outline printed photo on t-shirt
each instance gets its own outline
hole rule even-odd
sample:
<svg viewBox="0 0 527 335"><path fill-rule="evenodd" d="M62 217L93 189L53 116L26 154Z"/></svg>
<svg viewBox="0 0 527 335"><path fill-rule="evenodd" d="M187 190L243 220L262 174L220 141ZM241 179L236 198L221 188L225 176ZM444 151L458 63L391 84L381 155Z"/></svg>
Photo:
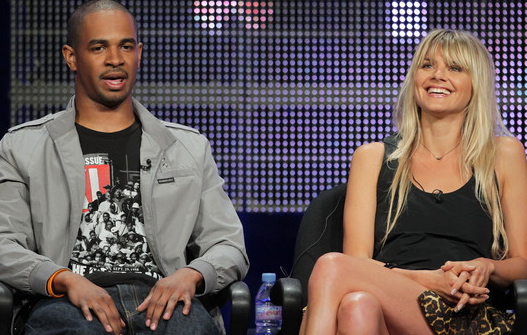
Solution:
<svg viewBox="0 0 527 335"><path fill-rule="evenodd" d="M145 232L140 189L140 171L129 170L128 158L124 159L124 166L116 167L107 153L84 154L86 189L82 218L76 242L71 257L70 266L73 272L83 275L95 272L130 273L144 273L159 279L160 275L148 245Z"/></svg>

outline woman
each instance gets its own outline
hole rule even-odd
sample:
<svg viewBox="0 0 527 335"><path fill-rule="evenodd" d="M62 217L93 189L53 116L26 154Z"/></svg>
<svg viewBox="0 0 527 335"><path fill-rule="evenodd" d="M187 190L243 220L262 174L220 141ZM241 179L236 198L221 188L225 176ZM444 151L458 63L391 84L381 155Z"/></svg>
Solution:
<svg viewBox="0 0 527 335"><path fill-rule="evenodd" d="M322 256L313 269L308 288L309 301L300 334L405 334L507 334L512 327L514 316L503 313L492 305L493 298L516 279L527 278L527 166L524 146L508 133L502 122L496 103L493 63L486 49L479 40L467 32L447 30L433 30L419 45L400 93L394 117L398 132L381 143L364 144L355 151L351 166L344 215L344 254L333 253Z"/></svg>

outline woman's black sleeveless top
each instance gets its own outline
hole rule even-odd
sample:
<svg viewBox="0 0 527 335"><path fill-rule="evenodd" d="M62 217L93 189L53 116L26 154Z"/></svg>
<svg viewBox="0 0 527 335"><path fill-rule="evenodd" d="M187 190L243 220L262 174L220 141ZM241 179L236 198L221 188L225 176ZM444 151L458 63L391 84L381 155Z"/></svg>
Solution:
<svg viewBox="0 0 527 335"><path fill-rule="evenodd" d="M414 269L437 269L448 260L455 261L469 260L480 257L491 258L492 234L492 220L482 205L477 200L475 194L475 180L474 176L463 186L454 192L442 194L439 200L435 198L433 194L425 192L412 184L408 195L407 204L385 244L381 246L381 241L385 233L389 204L388 191L394 176L397 162L387 162L387 156L395 150L398 140L397 136L391 136L384 139L385 151L382 168L379 175L377 189L377 208L375 226L375 242L374 259L388 263L395 263L399 268Z"/></svg>

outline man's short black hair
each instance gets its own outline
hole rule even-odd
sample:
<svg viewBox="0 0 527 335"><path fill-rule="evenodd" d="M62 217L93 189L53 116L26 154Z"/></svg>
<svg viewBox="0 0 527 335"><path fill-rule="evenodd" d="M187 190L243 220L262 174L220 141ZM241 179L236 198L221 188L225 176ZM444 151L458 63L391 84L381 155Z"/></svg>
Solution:
<svg viewBox="0 0 527 335"><path fill-rule="evenodd" d="M84 19L86 15L96 12L108 10L117 10L122 11L128 14L132 17L134 23L134 27L137 35L137 24L135 18L129 10L125 7L119 3L113 0L91 0L80 5L74 12L68 21L67 30L67 44L75 48L79 42L80 30Z"/></svg>

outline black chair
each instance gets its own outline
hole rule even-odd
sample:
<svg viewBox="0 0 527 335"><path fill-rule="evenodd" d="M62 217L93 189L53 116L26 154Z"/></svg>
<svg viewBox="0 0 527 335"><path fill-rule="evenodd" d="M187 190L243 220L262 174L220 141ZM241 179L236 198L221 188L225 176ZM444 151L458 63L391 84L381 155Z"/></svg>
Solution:
<svg viewBox="0 0 527 335"><path fill-rule="evenodd" d="M311 203L308 207L301 222L296 240L294 262L291 278L282 278L277 281L272 290L271 297L274 304L282 306L282 328L281 335L297 335L299 331L302 317L302 309L307 303L307 285L311 272L316 261L320 256L328 252L342 252L343 236L343 211L347 184L341 184L333 188L322 192ZM516 325L515 334L520 335L527 334L527 280L517 280L511 288L511 296L512 304L516 313Z"/></svg>
<svg viewBox="0 0 527 335"><path fill-rule="evenodd" d="M206 301L203 301L205 307L209 308L214 305L222 307L226 304L230 303L230 315L229 320L225 320L230 335L246 335L248 329L251 310L251 298L249 289L246 283L238 281L233 283L216 295L212 297L209 296ZM0 335L19 335L23 333L23 328L31 307L37 298L33 295L29 295L18 292L4 283L0 281Z"/></svg>

